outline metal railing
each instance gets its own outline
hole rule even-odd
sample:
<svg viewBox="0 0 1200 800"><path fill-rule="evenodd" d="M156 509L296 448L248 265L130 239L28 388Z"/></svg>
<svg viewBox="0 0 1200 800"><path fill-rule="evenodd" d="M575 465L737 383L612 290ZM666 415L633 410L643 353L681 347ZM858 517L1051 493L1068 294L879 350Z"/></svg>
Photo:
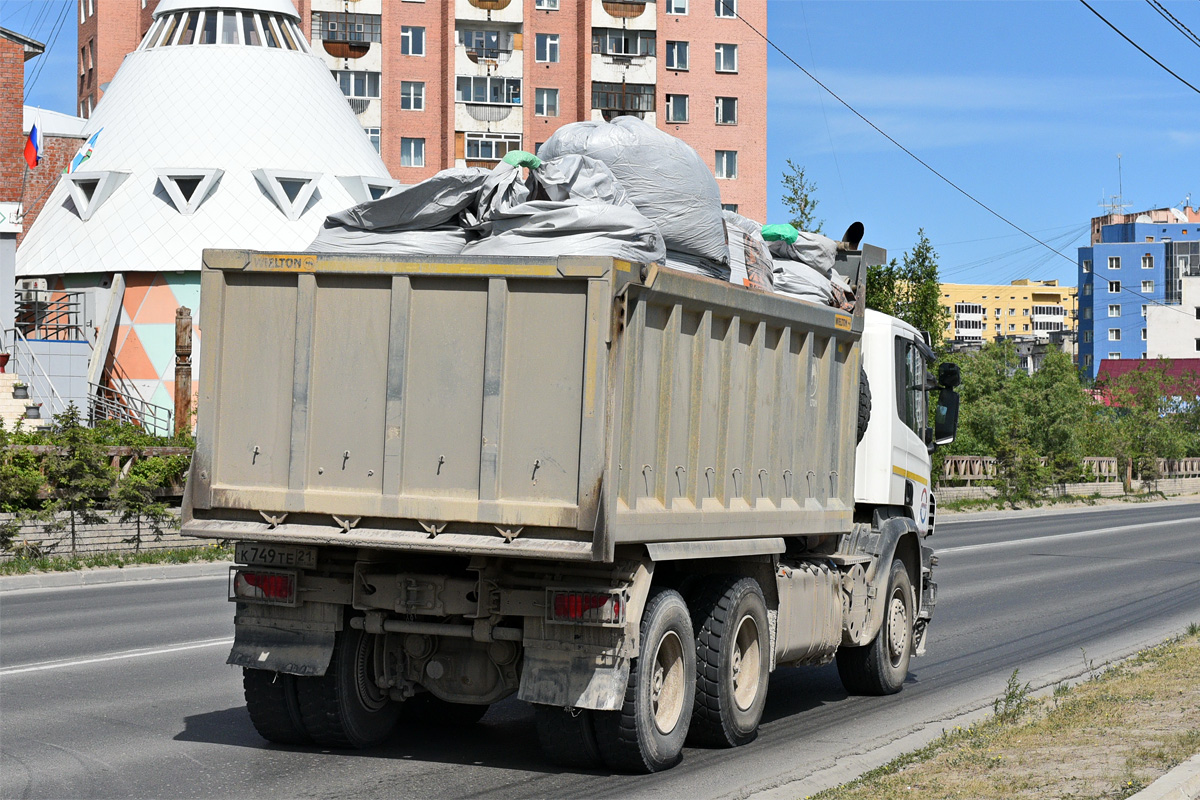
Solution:
<svg viewBox="0 0 1200 800"><path fill-rule="evenodd" d="M65 292L42 290L18 290L16 294L15 325L27 339L62 341L86 341L86 336L82 322L83 312L83 294L78 292Z"/></svg>
<svg viewBox="0 0 1200 800"><path fill-rule="evenodd" d="M139 396L122 392L110 386L89 383L88 423L93 425L102 420L110 420L135 425L155 435L168 436L173 432L173 410L145 400Z"/></svg>
<svg viewBox="0 0 1200 800"><path fill-rule="evenodd" d="M39 403L49 406L44 416L50 418L66 410L68 404L58 392L44 367L29 344L28 340L18 327L8 331L12 349L12 361L10 365L11 371L28 381L30 398L30 404Z"/></svg>
<svg viewBox="0 0 1200 800"><path fill-rule="evenodd" d="M945 460L939 482L945 484L952 482L970 485L975 482L989 481L997 478L997 460L993 457L969 456L948 456ZM1084 457L1081 462L1088 481L1113 482L1122 480L1123 476L1119 470L1118 458L1113 457ZM1160 459L1156 460L1158 477L1164 479L1200 477L1200 458ZM1042 466L1048 466L1048 458L1040 457ZM1141 480L1141 475L1134 475L1134 480Z"/></svg>

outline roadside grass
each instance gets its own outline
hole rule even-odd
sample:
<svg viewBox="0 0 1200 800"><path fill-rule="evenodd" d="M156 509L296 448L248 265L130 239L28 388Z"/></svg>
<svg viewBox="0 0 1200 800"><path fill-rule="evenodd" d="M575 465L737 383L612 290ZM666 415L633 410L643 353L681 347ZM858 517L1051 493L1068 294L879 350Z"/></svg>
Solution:
<svg viewBox="0 0 1200 800"><path fill-rule="evenodd" d="M102 553L72 556L47 556L31 558L18 556L0 563L0 575L15 575L39 572L61 572L103 567L113 567L122 568L126 566L219 561L233 559L233 549L215 542L207 545L188 548L155 550L136 553Z"/></svg>
<svg viewBox="0 0 1200 800"><path fill-rule="evenodd" d="M1152 491L1148 493L1115 495L1107 496L1096 493L1089 495L1049 495L1039 498L1037 502L1020 504L1017 508L1027 508L1060 505L1082 505L1093 506L1107 502L1141 503L1169 499L1162 491ZM962 498L938 503L938 511L964 512L969 511L1002 510L1006 507L993 497L987 498Z"/></svg>
<svg viewBox="0 0 1200 800"><path fill-rule="evenodd" d="M938 798L944 800L998 800L1010 798L1062 798L1072 800L1105 800L1129 797L1200 750L1200 623L1191 623L1186 634L1144 651L1108 669L1099 668L1083 654L1086 678L1078 684L1059 683L1047 697L1032 697L1029 683L1021 684L1017 670L993 705L993 714L981 723L944 732L939 739L841 786L812 796L812 800L877 800L881 798Z"/></svg>

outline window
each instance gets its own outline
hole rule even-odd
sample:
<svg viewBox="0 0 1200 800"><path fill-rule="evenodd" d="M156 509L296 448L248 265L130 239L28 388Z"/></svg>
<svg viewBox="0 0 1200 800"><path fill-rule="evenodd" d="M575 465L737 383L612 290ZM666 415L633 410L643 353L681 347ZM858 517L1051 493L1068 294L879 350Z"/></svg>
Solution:
<svg viewBox="0 0 1200 800"><path fill-rule="evenodd" d="M688 42L684 41L668 41L666 49L666 68L677 70L688 70Z"/></svg>
<svg viewBox="0 0 1200 800"><path fill-rule="evenodd" d="M1154 292L1154 280L1145 280L1141 282L1141 291L1145 293Z"/></svg>
<svg viewBox="0 0 1200 800"><path fill-rule="evenodd" d="M501 32L497 30L459 30L459 41L467 50L477 58L498 60L501 52Z"/></svg>
<svg viewBox="0 0 1200 800"><path fill-rule="evenodd" d="M1108 269L1113 270L1117 270L1121 268L1121 257L1108 257Z"/></svg>
<svg viewBox="0 0 1200 800"><path fill-rule="evenodd" d="M1195 307L1195 318L1200 321L1200 306ZM1146 306L1143 306L1143 318L1145 315L1145 310Z"/></svg>
<svg viewBox="0 0 1200 800"><path fill-rule="evenodd" d="M736 10L737 0L715 0L715 13L718 18L736 18L737 14Z"/></svg>
<svg viewBox="0 0 1200 800"><path fill-rule="evenodd" d="M1081 260L1081 268L1083 273L1087 274L1091 273L1092 269L1092 260Z"/></svg>
<svg viewBox="0 0 1200 800"><path fill-rule="evenodd" d="M1085 307L1083 310L1083 316L1082 314L1083 319L1092 319L1092 309L1089 307Z"/></svg>
<svg viewBox="0 0 1200 800"><path fill-rule="evenodd" d="M1022 316L1026 316L1026 317L1030 315L1030 309L1026 308L1022 309Z"/></svg>
<svg viewBox="0 0 1200 800"><path fill-rule="evenodd" d="M897 377L898 411L905 424L919 436L923 436L926 425L926 380L924 359L917 347L911 340L896 339Z"/></svg>
<svg viewBox="0 0 1200 800"><path fill-rule="evenodd" d="M1147 313L1147 305L1142 303L1141 308L1141 317L1146 319ZM1197 317L1200 318L1200 315Z"/></svg>
<svg viewBox="0 0 1200 800"><path fill-rule="evenodd" d="M1121 358L1121 354L1118 352L1109 352L1107 356L1109 360L1118 360Z"/></svg>
<svg viewBox="0 0 1200 800"><path fill-rule="evenodd" d="M667 122L685 123L689 121L689 115L688 104L689 96L681 94L666 94L667 116Z"/></svg>
<svg viewBox="0 0 1200 800"><path fill-rule="evenodd" d="M421 138L401 138L401 167L425 167L425 139Z"/></svg>
<svg viewBox="0 0 1200 800"><path fill-rule="evenodd" d="M719 43L715 45L715 68L717 72L734 73L738 72L737 59L738 46L735 44L721 44Z"/></svg>
<svg viewBox="0 0 1200 800"><path fill-rule="evenodd" d="M1145 254L1142 259L1141 265L1143 269L1153 269L1154 263L1153 256L1150 254Z"/></svg>
<svg viewBox="0 0 1200 800"><path fill-rule="evenodd" d="M557 117L558 113L559 89L544 89L540 88L535 90L535 115L549 117Z"/></svg>
<svg viewBox="0 0 1200 800"><path fill-rule="evenodd" d="M998 319L1002 314L1002 309L1000 308L996 308L995 311L995 315Z"/></svg>
<svg viewBox="0 0 1200 800"><path fill-rule="evenodd" d="M373 42L381 42L381 14L363 14L323 11L313 11L311 32L314 40L338 41L368 43Z"/></svg>
<svg viewBox="0 0 1200 800"><path fill-rule="evenodd" d="M592 35L592 53L610 56L633 57L656 56L656 32L609 28L594 28Z"/></svg>
<svg viewBox="0 0 1200 800"><path fill-rule="evenodd" d="M623 114L636 114L655 111L655 84L646 84L592 82L592 108L602 110L606 119Z"/></svg>
<svg viewBox="0 0 1200 800"><path fill-rule="evenodd" d="M736 179L737 175L737 152L729 150L718 150L716 153L716 177L720 179Z"/></svg>
<svg viewBox="0 0 1200 800"><path fill-rule="evenodd" d="M1082 355L1083 366L1088 367L1092 366L1093 360L1091 355Z"/></svg>
<svg viewBox="0 0 1200 800"><path fill-rule="evenodd" d="M235 12L231 11L226 11L222 13L221 28L221 38L220 40L222 44L238 44L237 16Z"/></svg>
<svg viewBox="0 0 1200 800"><path fill-rule="evenodd" d="M1022 330L1026 332L1029 331L1029 325L1027 324L1023 324L1022 326Z"/></svg>
<svg viewBox="0 0 1200 800"><path fill-rule="evenodd" d="M728 211L734 213L738 213L738 204L734 203L722 203L721 206L723 211ZM949 323L947 323L947 327L949 327Z"/></svg>
<svg viewBox="0 0 1200 800"><path fill-rule="evenodd" d="M1195 350L1200 353L1200 338L1196 338L1198 339L1195 339Z"/></svg>
<svg viewBox="0 0 1200 800"><path fill-rule="evenodd" d="M1008 330L1011 331L1015 331L1016 327L1015 324L1009 324L1008 326Z"/></svg>
<svg viewBox="0 0 1200 800"><path fill-rule="evenodd" d="M518 78L506 78L494 76L482 76L480 77L458 77L456 87L456 100L460 102L521 105L522 80Z"/></svg>
<svg viewBox="0 0 1200 800"><path fill-rule="evenodd" d="M402 110L410 110L419 111L424 110L425 86L425 82L415 81L401 81L401 89L400 104Z"/></svg>
<svg viewBox="0 0 1200 800"><path fill-rule="evenodd" d="M424 56L425 52L425 28L414 26L401 26L401 54L405 55L420 56Z"/></svg>
<svg viewBox="0 0 1200 800"><path fill-rule="evenodd" d="M468 131L465 135L465 157L469 160L498 161L511 150L521 149L521 134L474 133Z"/></svg>
<svg viewBox="0 0 1200 800"><path fill-rule="evenodd" d="M1085 283L1082 288L1082 293L1085 297L1092 294L1092 283Z"/></svg>
<svg viewBox="0 0 1200 800"><path fill-rule="evenodd" d="M737 98L729 97L717 97L715 101L715 122L719 125L733 125L737 124Z"/></svg>
<svg viewBox="0 0 1200 800"><path fill-rule="evenodd" d="M995 324L994 329L997 333L1001 331L1001 325L999 324Z"/></svg>
<svg viewBox="0 0 1200 800"><path fill-rule="evenodd" d="M536 0L535 4L535 8L541 10L559 10L559 0Z"/></svg>
<svg viewBox="0 0 1200 800"><path fill-rule="evenodd" d="M1083 341L1086 343L1091 343L1093 340L1093 331L1085 331L1083 334Z"/></svg>
<svg viewBox="0 0 1200 800"><path fill-rule="evenodd" d="M1108 307L1108 317L1121 317L1121 306L1118 304L1110 304Z"/></svg>
<svg viewBox="0 0 1200 800"><path fill-rule="evenodd" d="M1141 338L1142 342L1147 340L1147 329L1142 327L1141 332Z"/></svg>
<svg viewBox="0 0 1200 800"><path fill-rule="evenodd" d="M1121 281L1108 281L1108 293L1119 293L1121 290Z"/></svg>
<svg viewBox="0 0 1200 800"><path fill-rule="evenodd" d="M686 15L688 12L688 0L665 0L665 13L675 15Z"/></svg>
<svg viewBox="0 0 1200 800"><path fill-rule="evenodd" d="M364 130L376 152L380 152L381 146L381 129L378 127L367 127Z"/></svg>
<svg viewBox="0 0 1200 800"><path fill-rule="evenodd" d="M345 96L353 98L379 98L381 73L377 72L355 71L335 71L334 74L337 79L342 92Z"/></svg>
<svg viewBox="0 0 1200 800"><path fill-rule="evenodd" d="M1108 341L1121 341L1121 328L1109 328L1108 331Z"/></svg>
<svg viewBox="0 0 1200 800"><path fill-rule="evenodd" d="M1014 308L1009 308L1008 311L1008 315L1011 316L1015 316L1016 314L1016 309Z"/></svg>
<svg viewBox="0 0 1200 800"><path fill-rule="evenodd" d="M535 61L541 63L555 63L559 62L559 34L549 34L539 33L535 35Z"/></svg>

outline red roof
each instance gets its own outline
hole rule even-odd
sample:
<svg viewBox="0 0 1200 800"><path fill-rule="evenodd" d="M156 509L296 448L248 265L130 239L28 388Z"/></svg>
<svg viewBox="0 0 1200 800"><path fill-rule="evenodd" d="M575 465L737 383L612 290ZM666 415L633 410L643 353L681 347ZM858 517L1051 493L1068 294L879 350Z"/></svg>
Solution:
<svg viewBox="0 0 1200 800"><path fill-rule="evenodd" d="M1159 360L1155 359L1118 359L1101 361L1099 371L1096 379L1098 399L1106 405L1115 405L1114 401L1109 392L1104 391L1104 385L1133 371L1144 371L1166 366L1165 375L1175 381L1163 389L1172 396L1192 396L1196 394L1200 378L1200 358L1190 359Z"/></svg>

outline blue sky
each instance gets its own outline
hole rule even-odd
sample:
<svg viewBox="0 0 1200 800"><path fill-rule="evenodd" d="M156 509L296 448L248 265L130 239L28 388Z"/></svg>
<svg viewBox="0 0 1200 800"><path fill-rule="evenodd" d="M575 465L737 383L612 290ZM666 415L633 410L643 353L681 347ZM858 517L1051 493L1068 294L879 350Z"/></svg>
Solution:
<svg viewBox="0 0 1200 800"><path fill-rule="evenodd" d="M818 217L835 236L854 220L864 221L868 240L899 256L912 246L922 226L939 253L944 281L1005 282L1022 276L1075 282L1075 247L1086 243L1085 227L1103 199L1118 192L1118 152L1123 196L1136 209L1180 204L1190 192L1193 206L1200 205L1200 96L1146 58L1075 0L888 2L797 0L769 0L769 37L857 110L937 170L1001 214L1064 252L1072 261L1053 255L962 196L862 122L773 50L769 58L768 103L769 222L785 219L780 180L787 158L801 164L818 187ZM44 61L28 102L72 114L74 109L75 0L0 0L0 25L54 44L46 55L29 62L26 79ZM1097 2L1091 4L1127 35L1192 84L1200 86L1200 49L1167 23L1147 2ZM1200 1L1161 0L1170 12L1200 36ZM62 31L53 39L54 24L66 8Z"/></svg>

